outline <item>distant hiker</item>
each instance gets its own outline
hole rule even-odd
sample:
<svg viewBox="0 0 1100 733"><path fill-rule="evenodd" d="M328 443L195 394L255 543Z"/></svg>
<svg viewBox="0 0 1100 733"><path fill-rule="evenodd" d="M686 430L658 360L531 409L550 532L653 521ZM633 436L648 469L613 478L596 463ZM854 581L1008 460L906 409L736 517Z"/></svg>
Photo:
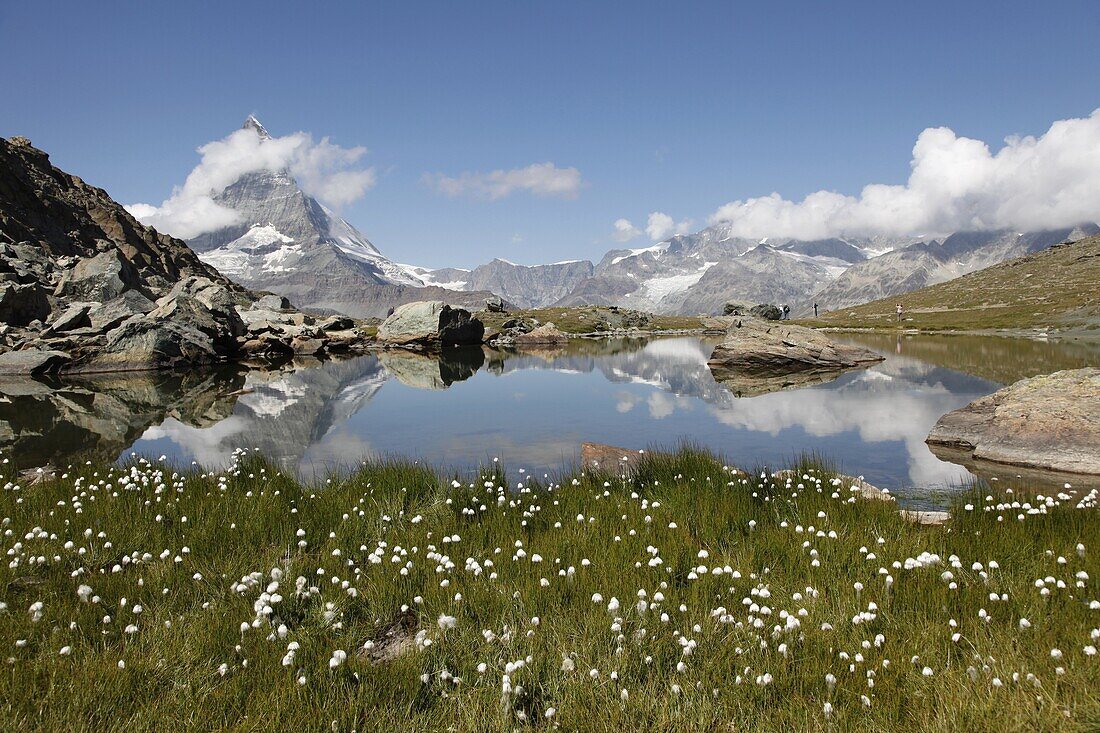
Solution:
<svg viewBox="0 0 1100 733"><path fill-rule="evenodd" d="M393 315L395 311L395 307L390 306L387 312L387 318Z"/></svg>
<svg viewBox="0 0 1100 733"><path fill-rule="evenodd" d="M814 315L816 319L818 316L818 304L815 302L813 305Z"/></svg>
<svg viewBox="0 0 1100 733"><path fill-rule="evenodd" d="M903 314L903 306L901 303L897 303L896 306L897 319L900 324L902 322Z"/></svg>
<svg viewBox="0 0 1100 733"><path fill-rule="evenodd" d="M789 320L790 309L789 305L784 305L783 308L783 315L784 319Z"/></svg>

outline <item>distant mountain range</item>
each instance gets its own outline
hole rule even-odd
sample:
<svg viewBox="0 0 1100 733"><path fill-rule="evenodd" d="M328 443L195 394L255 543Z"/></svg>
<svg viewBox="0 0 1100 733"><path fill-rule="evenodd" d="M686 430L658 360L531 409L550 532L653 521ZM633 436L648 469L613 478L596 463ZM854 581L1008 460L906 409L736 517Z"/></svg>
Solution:
<svg viewBox="0 0 1100 733"><path fill-rule="evenodd" d="M773 238L749 239L731 236L729 224L719 224L691 234L677 236L645 248L610 250L596 266L586 261L544 266L522 266L499 260L471 271L418 271L426 283L454 278L446 287L498 291L514 303L534 306L619 305L668 314L718 314L728 301L787 303L795 314L811 313L815 301L822 312L910 291L947 280L1066 241L1073 241L1100 233L1096 224L1028 233L1005 231L956 233L941 239L913 237L863 239L837 238L811 241Z"/></svg>
<svg viewBox="0 0 1100 733"><path fill-rule="evenodd" d="M241 213L241 223L195 237L188 242L206 262L243 285L284 295L300 307L357 316L384 316L389 308L404 302L436 299L471 308L482 308L486 298L495 293L509 303L524 308L597 304L626 306L666 314L716 314L730 301L789 304L794 314L812 313L813 302L824 312L910 291L1063 242L1100 233L1096 224L1039 232L959 232L944 238L916 237L836 238L811 241L772 237L746 238L733 235L731 224L721 223L642 248L609 250L597 264L584 260L524 266L500 258L472 269L419 267L389 260L359 231L300 189L288 170L247 173L214 197L217 203ZM255 117L250 116L243 125L265 141L271 137Z"/></svg>

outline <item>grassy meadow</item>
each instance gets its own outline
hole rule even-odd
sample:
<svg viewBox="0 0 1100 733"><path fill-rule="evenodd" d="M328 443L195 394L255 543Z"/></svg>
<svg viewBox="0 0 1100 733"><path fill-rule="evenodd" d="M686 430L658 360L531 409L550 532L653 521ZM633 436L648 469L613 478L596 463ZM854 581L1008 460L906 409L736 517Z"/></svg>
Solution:
<svg viewBox="0 0 1100 733"><path fill-rule="evenodd" d="M552 323L564 333L577 335L598 332L596 325L602 313L608 310L606 306L578 306L574 307L552 307L532 309L514 309L504 313L498 313L483 311L476 313L477 317L485 323L486 327L499 329L504 322L516 318L534 318L543 323ZM644 329L651 332L701 330L707 327L702 317L650 314L650 324Z"/></svg>
<svg viewBox="0 0 1100 733"><path fill-rule="evenodd" d="M1100 726L1100 525L1096 494L1025 495L977 487L960 496L946 528L903 522L892 503L857 499L849 483L808 462L783 480L740 471L688 448L676 455L643 458L632 478L587 470L556 480L491 467L471 482L399 462L373 465L315 485L302 485L252 455L222 473L176 472L164 463L136 459L127 466L83 465L34 483L11 477L0 494L0 662L0 717L6 730L126 731L197 730L391 731L789 731L1097 730Z"/></svg>

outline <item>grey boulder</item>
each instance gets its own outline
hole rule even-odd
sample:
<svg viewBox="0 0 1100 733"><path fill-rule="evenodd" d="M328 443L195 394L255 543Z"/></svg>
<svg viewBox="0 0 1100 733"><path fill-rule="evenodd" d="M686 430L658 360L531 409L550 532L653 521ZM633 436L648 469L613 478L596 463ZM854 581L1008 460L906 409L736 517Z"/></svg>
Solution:
<svg viewBox="0 0 1100 733"><path fill-rule="evenodd" d="M116 298L126 291L138 285L140 277L135 267L124 257L118 249L110 249L95 256L79 260L73 269L64 274L55 292L58 296L65 296L85 300L103 302Z"/></svg>
<svg viewBox="0 0 1100 733"><path fill-rule="evenodd" d="M120 296L91 309L89 315L91 327L100 332L110 331L126 320L136 315L146 314L155 309L156 304L144 295L135 290L129 290Z"/></svg>
<svg viewBox="0 0 1100 733"><path fill-rule="evenodd" d="M400 305L379 327L378 340L393 345L448 346L481 344L484 334L484 324L464 309L452 307L440 301L424 301Z"/></svg>
<svg viewBox="0 0 1100 733"><path fill-rule="evenodd" d="M61 333L91 326L89 314L95 304L78 302L71 305L48 324L48 331L52 333Z"/></svg>
<svg viewBox="0 0 1100 733"><path fill-rule="evenodd" d="M21 284L8 282L0 284L0 322L13 326L26 326L35 321L45 321L50 312L50 305L46 290L36 284Z"/></svg>
<svg viewBox="0 0 1100 733"><path fill-rule="evenodd" d="M776 305L770 304L759 304L749 309L749 315L755 316L762 319L773 321L783 320L783 313Z"/></svg>

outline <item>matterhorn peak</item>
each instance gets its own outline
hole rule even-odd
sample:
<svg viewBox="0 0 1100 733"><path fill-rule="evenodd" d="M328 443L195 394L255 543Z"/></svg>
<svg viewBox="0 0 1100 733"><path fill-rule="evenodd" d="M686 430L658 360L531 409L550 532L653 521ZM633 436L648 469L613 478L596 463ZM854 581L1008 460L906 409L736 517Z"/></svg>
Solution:
<svg viewBox="0 0 1100 733"><path fill-rule="evenodd" d="M271 136L266 129L253 114L249 114L241 128L255 131L263 141L271 139Z"/></svg>

